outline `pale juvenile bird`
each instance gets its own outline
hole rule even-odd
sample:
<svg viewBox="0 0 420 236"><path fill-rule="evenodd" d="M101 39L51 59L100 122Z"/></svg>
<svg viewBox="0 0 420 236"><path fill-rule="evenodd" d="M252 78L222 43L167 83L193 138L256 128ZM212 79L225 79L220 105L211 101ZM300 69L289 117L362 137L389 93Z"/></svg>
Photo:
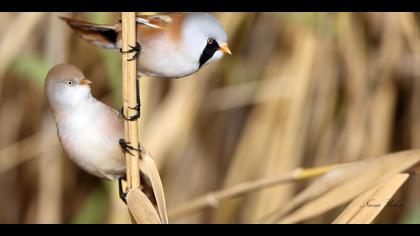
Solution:
<svg viewBox="0 0 420 236"><path fill-rule="evenodd" d="M227 43L227 36L221 24L215 17L208 13L172 13L165 15L137 16L137 47L131 47L135 50L141 48L139 56L137 59L139 75L144 75L162 78L180 78L190 75L194 73L204 66L221 58L224 53L231 54L230 50ZM121 49L121 23L110 25L100 25L86 22L75 19L60 17L65 21L84 39L97 46L107 48Z"/></svg>
<svg viewBox="0 0 420 236"><path fill-rule="evenodd" d="M91 93L90 87L91 81L87 79L83 73L75 66L68 64L60 64L53 67L47 74L45 85L45 91L56 122L59 139L65 151L72 160L80 167L89 173L102 178L113 180L124 176L126 168L123 148L127 148L127 144L123 142L124 133L123 122L117 111L94 98ZM121 185L120 187L120 195L122 194Z"/></svg>

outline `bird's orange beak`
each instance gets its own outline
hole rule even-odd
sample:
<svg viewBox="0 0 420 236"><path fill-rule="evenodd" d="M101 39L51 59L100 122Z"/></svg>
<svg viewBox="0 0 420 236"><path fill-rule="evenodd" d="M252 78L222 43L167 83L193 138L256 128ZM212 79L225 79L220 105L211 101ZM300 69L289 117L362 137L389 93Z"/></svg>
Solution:
<svg viewBox="0 0 420 236"><path fill-rule="evenodd" d="M87 79L81 79L79 83L81 85L88 85L92 83L93 82Z"/></svg>
<svg viewBox="0 0 420 236"><path fill-rule="evenodd" d="M232 53L227 44L226 43L222 45L222 47L221 45L219 49L223 52L227 54L232 55Z"/></svg>

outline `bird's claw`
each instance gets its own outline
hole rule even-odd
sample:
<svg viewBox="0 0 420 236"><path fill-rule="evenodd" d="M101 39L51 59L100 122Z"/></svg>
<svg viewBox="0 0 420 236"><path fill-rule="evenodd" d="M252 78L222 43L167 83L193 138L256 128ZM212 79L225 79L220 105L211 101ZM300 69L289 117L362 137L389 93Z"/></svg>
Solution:
<svg viewBox="0 0 420 236"><path fill-rule="evenodd" d="M129 50L125 51L121 48L120 51L120 53L133 53L133 52L135 53L132 58L128 59L128 61L131 61L136 59L138 55L139 51L140 53L141 48L140 44L137 42L136 41L136 46L134 47L130 45L127 45L131 48Z"/></svg>
<svg viewBox="0 0 420 236"><path fill-rule="evenodd" d="M120 117L127 121L134 121L140 118L140 111L141 107L140 98L140 77L138 77L136 81L136 100L137 104L133 107L128 107L129 109L136 110L137 112L136 114L131 116L127 117L124 115L124 111L123 107L121 108L119 113Z"/></svg>
<svg viewBox="0 0 420 236"><path fill-rule="evenodd" d="M140 105L139 103L134 107L127 107L130 109L135 110L138 112L134 115L130 116L129 117L125 116L123 111L123 109L124 111L123 106L120 110L119 114L121 118L127 121L133 121L137 120L140 116Z"/></svg>
<svg viewBox="0 0 420 236"><path fill-rule="evenodd" d="M126 196L127 196L127 192L124 192L123 190L122 181L124 178L125 177L121 177L118 179L119 195L120 199L127 205Z"/></svg>
<svg viewBox="0 0 420 236"><path fill-rule="evenodd" d="M120 139L119 142L120 145L123 150L124 153L128 153L133 156L135 155L130 151L133 150L131 151L136 151L141 152L141 149L136 148L130 145L130 142L125 141L124 139Z"/></svg>

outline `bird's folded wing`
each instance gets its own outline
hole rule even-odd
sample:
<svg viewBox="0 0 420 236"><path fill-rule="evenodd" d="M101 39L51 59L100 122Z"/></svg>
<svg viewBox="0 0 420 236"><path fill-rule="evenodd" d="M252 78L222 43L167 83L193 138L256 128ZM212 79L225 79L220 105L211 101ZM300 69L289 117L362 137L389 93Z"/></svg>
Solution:
<svg viewBox="0 0 420 236"><path fill-rule="evenodd" d="M166 15L158 15L146 16L138 15L140 16L136 16L136 22L140 24L143 24L149 27L157 29L162 29L166 28L166 26L172 22L172 18L170 16Z"/></svg>

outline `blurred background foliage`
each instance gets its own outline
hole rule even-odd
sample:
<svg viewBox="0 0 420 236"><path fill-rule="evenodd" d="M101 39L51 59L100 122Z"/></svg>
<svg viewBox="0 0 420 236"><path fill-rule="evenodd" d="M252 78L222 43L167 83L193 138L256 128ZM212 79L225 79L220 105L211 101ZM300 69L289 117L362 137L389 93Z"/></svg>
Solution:
<svg viewBox="0 0 420 236"><path fill-rule="evenodd" d="M208 192L239 183L289 172L298 167L321 166L367 159L389 152L420 147L420 15L415 13L216 13L227 31L233 56L227 56L192 76L177 81L142 77L141 87L142 105L141 142L154 157L161 171L169 209L183 204ZM126 207L118 199L117 184L95 178L82 171L66 157L58 143L55 126L50 114L43 89L45 75L53 65L64 62L76 64L92 82L93 95L118 110L121 105L121 58L119 52L96 48L74 35L57 16L68 16L100 23L114 23L120 18L120 13L0 13L0 187L0 223L129 223ZM308 183L303 182L280 185L223 202L216 209L208 209L181 216L169 218L171 223L250 223L285 203ZM420 223L420 178L414 175L403 187L396 196L405 206L397 209L387 209L376 219L377 223ZM329 223L340 211L334 210L310 220L306 223Z"/></svg>

